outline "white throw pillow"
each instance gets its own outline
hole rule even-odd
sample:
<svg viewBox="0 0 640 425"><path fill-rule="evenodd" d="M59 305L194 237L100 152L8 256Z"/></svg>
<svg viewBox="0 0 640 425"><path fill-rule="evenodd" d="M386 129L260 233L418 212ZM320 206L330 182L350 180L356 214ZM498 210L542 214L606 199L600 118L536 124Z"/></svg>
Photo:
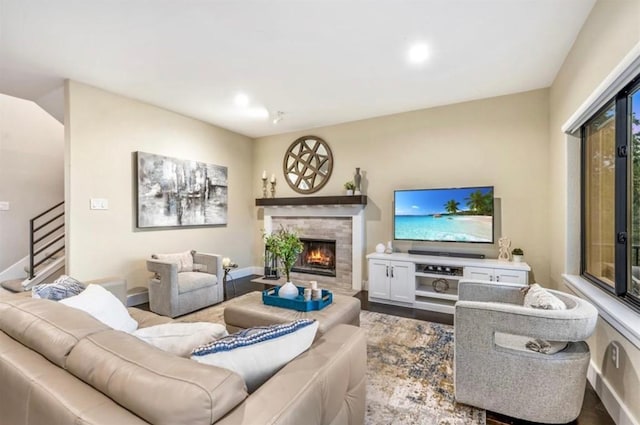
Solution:
<svg viewBox="0 0 640 425"><path fill-rule="evenodd" d="M194 349L191 358L199 362L232 370L244 378L248 391L252 392L266 381L281 368L311 346L318 328L318 322L314 320L303 319L291 323L247 329Z"/></svg>
<svg viewBox="0 0 640 425"><path fill-rule="evenodd" d="M565 310L566 306L564 302L541 286L536 283L525 288L526 292L523 305L527 307L550 310Z"/></svg>
<svg viewBox="0 0 640 425"><path fill-rule="evenodd" d="M193 349L199 346L213 341L228 335L226 328L221 324L206 322L197 322L193 323L169 323L138 329L131 334L150 344L165 351L175 354L182 357L189 357Z"/></svg>
<svg viewBox="0 0 640 425"><path fill-rule="evenodd" d="M129 315L127 310L117 297L100 285L90 284L83 292L78 295L61 300L59 302L73 308L85 311L92 316L106 325L114 329L130 333L137 329L138 323Z"/></svg>
<svg viewBox="0 0 640 425"><path fill-rule="evenodd" d="M162 261L177 264L178 268L178 272L189 272L194 271L193 255L190 250L185 252L169 254L153 254L152 258Z"/></svg>

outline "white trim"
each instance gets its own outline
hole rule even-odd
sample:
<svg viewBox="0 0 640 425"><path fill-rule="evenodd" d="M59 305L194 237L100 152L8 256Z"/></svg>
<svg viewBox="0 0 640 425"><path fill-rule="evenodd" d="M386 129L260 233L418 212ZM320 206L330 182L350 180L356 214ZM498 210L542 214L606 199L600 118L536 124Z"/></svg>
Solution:
<svg viewBox="0 0 640 425"><path fill-rule="evenodd" d="M627 339L636 347L640 349L640 314L612 296L605 293L605 292L583 278L575 275L563 274L562 277L569 288L574 291L580 296L588 300L594 304L598 310L601 317Z"/></svg>
<svg viewBox="0 0 640 425"><path fill-rule="evenodd" d="M587 378L602 402L609 414L617 425L640 425L635 419L627 407L606 378L603 377L601 372L597 367L592 358L587 372Z"/></svg>
<svg viewBox="0 0 640 425"><path fill-rule="evenodd" d="M565 123L561 128L563 132L571 134L575 132L592 116L611 99L640 72L640 41L632 49L582 104L570 118Z"/></svg>
<svg viewBox="0 0 640 425"><path fill-rule="evenodd" d="M29 256L27 255L0 273L0 282L16 279L26 279L26 273L24 269L28 264L29 260Z"/></svg>
<svg viewBox="0 0 640 425"><path fill-rule="evenodd" d="M252 275L261 274L262 274L262 268L258 267L253 267L249 266L251 267L246 267L233 270L229 271L230 276L234 279L236 279Z"/></svg>

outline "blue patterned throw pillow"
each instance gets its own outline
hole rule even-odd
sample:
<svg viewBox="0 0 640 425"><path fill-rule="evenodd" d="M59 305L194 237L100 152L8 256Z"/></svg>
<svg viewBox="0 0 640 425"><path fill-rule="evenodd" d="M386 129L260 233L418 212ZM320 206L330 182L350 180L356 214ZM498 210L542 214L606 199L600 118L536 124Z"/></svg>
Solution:
<svg viewBox="0 0 640 425"><path fill-rule="evenodd" d="M51 283L46 283L37 285L32 288L32 298L40 298L58 301L79 294L85 290L85 285L73 278L65 275L63 275Z"/></svg>
<svg viewBox="0 0 640 425"><path fill-rule="evenodd" d="M191 359L207 364L220 367L234 371L244 378L248 391L252 392L290 361L309 348L313 342L319 325L316 320L302 319L294 322L269 326L250 328L214 341L196 348L192 351Z"/></svg>

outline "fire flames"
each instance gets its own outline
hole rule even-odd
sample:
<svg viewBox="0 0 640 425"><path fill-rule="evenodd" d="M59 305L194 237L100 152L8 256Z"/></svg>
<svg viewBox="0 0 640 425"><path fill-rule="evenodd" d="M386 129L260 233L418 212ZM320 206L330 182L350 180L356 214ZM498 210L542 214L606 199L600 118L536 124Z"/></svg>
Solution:
<svg viewBox="0 0 640 425"><path fill-rule="evenodd" d="M320 265L320 266L329 267L332 261L331 256L325 254L324 250L320 249L316 249L309 252L306 258L307 264Z"/></svg>

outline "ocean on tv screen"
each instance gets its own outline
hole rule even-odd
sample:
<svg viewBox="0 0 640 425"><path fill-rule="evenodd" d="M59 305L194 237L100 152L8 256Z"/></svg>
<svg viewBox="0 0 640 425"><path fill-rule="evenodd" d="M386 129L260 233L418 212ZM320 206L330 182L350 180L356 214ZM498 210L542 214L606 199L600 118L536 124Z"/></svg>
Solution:
<svg viewBox="0 0 640 425"><path fill-rule="evenodd" d="M428 216L395 216L395 239L406 240L443 241L462 242L492 242L493 238L493 220L491 216L463 216L432 215Z"/></svg>

